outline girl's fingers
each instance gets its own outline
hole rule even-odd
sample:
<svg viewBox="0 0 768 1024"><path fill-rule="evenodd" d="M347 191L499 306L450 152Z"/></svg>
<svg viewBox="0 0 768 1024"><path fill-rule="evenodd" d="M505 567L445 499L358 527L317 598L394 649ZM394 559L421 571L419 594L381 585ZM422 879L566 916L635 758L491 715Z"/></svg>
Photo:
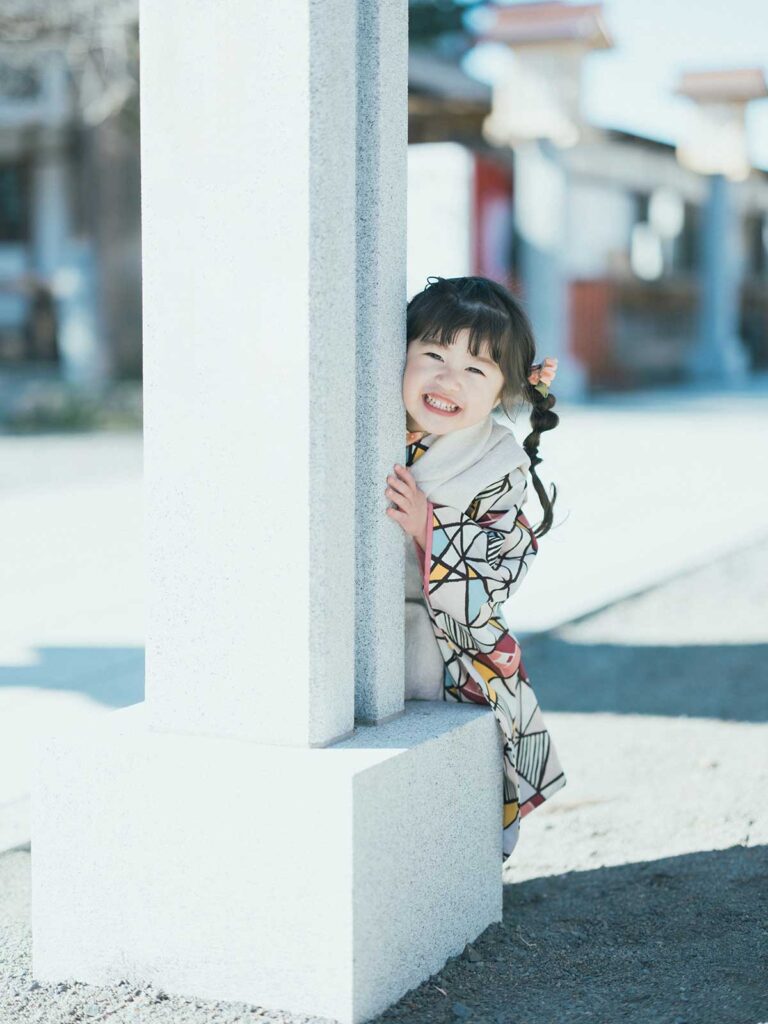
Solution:
<svg viewBox="0 0 768 1024"><path fill-rule="evenodd" d="M393 472L387 476L387 480L394 484L399 484L402 486L408 486L408 481L404 478L400 476Z"/></svg>
<svg viewBox="0 0 768 1024"><path fill-rule="evenodd" d="M417 483L411 472L405 467L396 464L394 468L398 476L396 479L399 484L406 489L404 493L407 493L413 500L419 492L420 493ZM393 486L397 486L395 483Z"/></svg>
<svg viewBox="0 0 768 1024"><path fill-rule="evenodd" d="M411 493L410 488L401 480L395 477L389 477L387 479L390 488L405 497L410 497Z"/></svg>
<svg viewBox="0 0 768 1024"><path fill-rule="evenodd" d="M385 490L385 495L400 507L406 506L410 506L410 500L405 496L392 490L390 487Z"/></svg>

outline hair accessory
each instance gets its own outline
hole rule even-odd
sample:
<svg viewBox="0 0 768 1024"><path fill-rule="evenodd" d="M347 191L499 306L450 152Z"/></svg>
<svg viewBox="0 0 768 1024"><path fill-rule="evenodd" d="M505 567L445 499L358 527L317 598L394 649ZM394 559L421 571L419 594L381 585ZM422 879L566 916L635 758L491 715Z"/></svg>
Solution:
<svg viewBox="0 0 768 1024"><path fill-rule="evenodd" d="M530 372L527 379L543 397L547 397L549 393L549 386L552 382L556 374L558 359L551 357L546 357L542 363L534 364L530 367Z"/></svg>

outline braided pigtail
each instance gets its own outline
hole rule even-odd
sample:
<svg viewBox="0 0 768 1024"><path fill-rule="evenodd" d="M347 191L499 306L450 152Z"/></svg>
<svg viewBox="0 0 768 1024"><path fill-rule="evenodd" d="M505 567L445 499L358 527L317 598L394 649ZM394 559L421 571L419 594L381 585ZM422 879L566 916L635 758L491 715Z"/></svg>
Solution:
<svg viewBox="0 0 768 1024"><path fill-rule="evenodd" d="M526 382L525 398L532 407L530 418L532 430L524 440L523 446L531 461L530 468L531 478L544 513L542 521L534 531L535 536L540 537L547 533L552 525L554 504L557 492L555 484L552 484L551 500L534 468L542 461L538 454L540 434L557 426L560 418L552 409L556 402L555 396L544 387Z"/></svg>

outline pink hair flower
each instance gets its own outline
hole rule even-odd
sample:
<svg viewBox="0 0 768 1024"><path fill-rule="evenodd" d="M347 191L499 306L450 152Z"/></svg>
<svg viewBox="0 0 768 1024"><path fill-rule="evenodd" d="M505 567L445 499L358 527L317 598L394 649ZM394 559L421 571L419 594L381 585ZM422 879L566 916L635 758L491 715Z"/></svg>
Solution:
<svg viewBox="0 0 768 1024"><path fill-rule="evenodd" d="M545 398L548 394L548 389L555 377L557 369L558 359L553 357L546 357L542 363L531 365L531 371L528 377L528 380Z"/></svg>

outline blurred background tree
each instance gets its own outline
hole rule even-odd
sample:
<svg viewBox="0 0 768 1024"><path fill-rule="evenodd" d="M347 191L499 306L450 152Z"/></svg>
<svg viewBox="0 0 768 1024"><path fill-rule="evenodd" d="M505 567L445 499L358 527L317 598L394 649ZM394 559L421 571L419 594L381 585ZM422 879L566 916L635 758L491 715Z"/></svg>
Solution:
<svg viewBox="0 0 768 1024"><path fill-rule="evenodd" d="M485 6L485 0L468 0L464 2L457 0L409 0L409 38L412 43L428 45L444 36L465 37L468 48L471 41L463 26L463 17L466 12L476 7Z"/></svg>
<svg viewBox="0 0 768 1024"><path fill-rule="evenodd" d="M139 72L138 0L4 0L0 9L0 42L5 60L14 56L27 61L35 51L58 49L65 55L75 90L79 118L83 125L94 126L120 113L123 127L133 127L138 134L139 123L138 100Z"/></svg>

